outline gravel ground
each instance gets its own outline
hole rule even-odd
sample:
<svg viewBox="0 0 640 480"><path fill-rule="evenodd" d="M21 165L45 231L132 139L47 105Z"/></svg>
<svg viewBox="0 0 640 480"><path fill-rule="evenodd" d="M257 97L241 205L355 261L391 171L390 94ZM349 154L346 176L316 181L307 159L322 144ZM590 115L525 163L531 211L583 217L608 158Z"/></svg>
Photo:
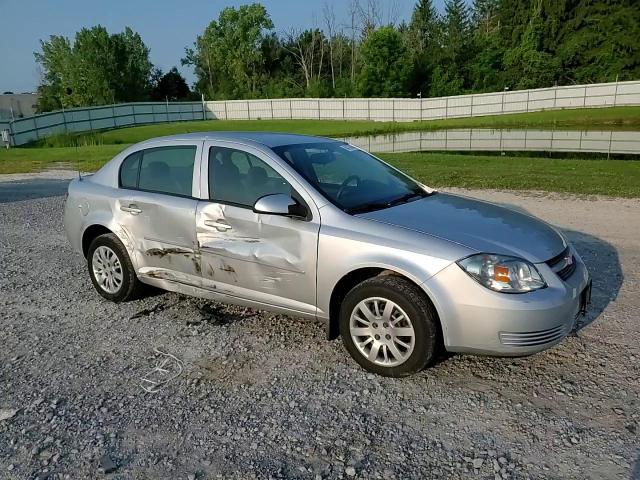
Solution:
<svg viewBox="0 0 640 480"><path fill-rule="evenodd" d="M551 350L528 358L506 359L452 355L418 375L398 381L367 374L349 358L339 341L326 342L321 324L167 293L120 305L105 302L91 287L83 259L70 252L61 225L62 197L0 202L0 479L63 478L385 478L640 478L640 297L640 200L588 198L549 194L472 191L467 194L521 208L563 228L578 247L594 277L593 304L580 330ZM184 365L182 373L157 393L143 392L140 382L163 357L154 348L175 355ZM171 358L166 368L176 373L178 363Z"/></svg>

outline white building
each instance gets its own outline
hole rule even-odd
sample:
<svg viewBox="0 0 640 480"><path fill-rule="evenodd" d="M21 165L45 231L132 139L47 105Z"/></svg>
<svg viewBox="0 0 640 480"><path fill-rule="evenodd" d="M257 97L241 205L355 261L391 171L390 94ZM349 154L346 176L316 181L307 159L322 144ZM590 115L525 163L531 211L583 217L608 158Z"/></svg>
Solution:
<svg viewBox="0 0 640 480"><path fill-rule="evenodd" d="M36 94L26 93L20 94L0 94L0 120L10 120L35 115L35 107L38 97Z"/></svg>

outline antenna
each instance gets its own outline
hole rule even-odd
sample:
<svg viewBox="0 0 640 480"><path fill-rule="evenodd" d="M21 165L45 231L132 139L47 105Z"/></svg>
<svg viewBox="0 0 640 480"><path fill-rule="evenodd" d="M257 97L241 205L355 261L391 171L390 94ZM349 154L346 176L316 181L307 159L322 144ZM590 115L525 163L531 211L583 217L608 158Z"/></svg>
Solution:
<svg viewBox="0 0 640 480"><path fill-rule="evenodd" d="M78 173L78 180L82 182L82 179L80 169L80 161L78 148L78 144L79 140L77 136L74 140L76 156L76 162Z"/></svg>

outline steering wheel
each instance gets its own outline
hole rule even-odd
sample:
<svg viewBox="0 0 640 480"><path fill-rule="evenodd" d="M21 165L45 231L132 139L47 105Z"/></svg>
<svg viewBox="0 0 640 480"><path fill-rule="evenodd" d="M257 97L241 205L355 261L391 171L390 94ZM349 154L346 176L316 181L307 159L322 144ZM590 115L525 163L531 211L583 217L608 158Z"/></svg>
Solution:
<svg viewBox="0 0 640 480"><path fill-rule="evenodd" d="M356 181L356 185L359 185L361 180L359 176L355 175L350 175L343 181L336 195L336 199L342 198L341 197L345 191L347 186L353 181L355 180Z"/></svg>

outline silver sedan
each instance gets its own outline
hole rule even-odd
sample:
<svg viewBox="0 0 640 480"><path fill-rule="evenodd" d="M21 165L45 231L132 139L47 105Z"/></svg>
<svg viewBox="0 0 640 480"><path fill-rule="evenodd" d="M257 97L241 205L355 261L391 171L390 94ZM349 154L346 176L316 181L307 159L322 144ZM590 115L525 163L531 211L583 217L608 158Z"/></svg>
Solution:
<svg viewBox="0 0 640 480"><path fill-rule="evenodd" d="M536 218L492 204L434 191L373 156L347 143L318 137L282 134L237 132L189 134L153 139L125 149L95 174L70 182L64 218L67 235L73 247L87 259L89 275L98 293L115 303L140 296L144 285L215 300L325 321L328 339L341 336L348 353L364 368L382 375L403 376L416 372L433 362L441 350L499 355L529 355L560 342L572 329L577 315L585 309L590 297L590 277L578 253L556 229Z"/></svg>

